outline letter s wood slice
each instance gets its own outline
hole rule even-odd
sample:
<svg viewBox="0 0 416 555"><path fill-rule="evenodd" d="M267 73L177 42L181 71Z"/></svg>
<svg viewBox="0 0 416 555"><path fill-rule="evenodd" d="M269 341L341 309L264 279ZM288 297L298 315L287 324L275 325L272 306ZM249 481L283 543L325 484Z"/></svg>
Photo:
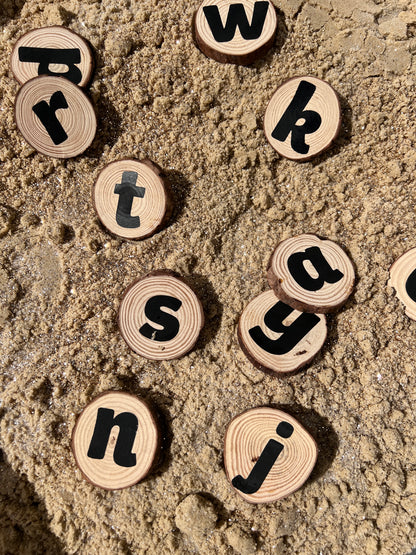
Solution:
<svg viewBox="0 0 416 555"><path fill-rule="evenodd" d="M413 320L416 320L416 248L413 248L402 255L390 268L390 278L388 285L394 288L399 299L405 306L405 312L407 316Z"/></svg>
<svg viewBox="0 0 416 555"><path fill-rule="evenodd" d="M17 81L22 84L40 75L62 76L70 80L75 84L81 87L88 85L91 80L94 67L94 60L91 47L85 39L67 28L60 26L52 26L32 30L20 37L14 46L11 57L11 69Z"/></svg>
<svg viewBox="0 0 416 555"><path fill-rule="evenodd" d="M165 226L171 215L173 206L170 187L160 167L149 160L124 159L108 164L100 173L93 189L93 203L98 217L103 225L112 233L124 239L137 240L149 237Z"/></svg>
<svg viewBox="0 0 416 555"><path fill-rule="evenodd" d="M195 293L183 280L180 276L167 270L158 270L138 279L127 288L121 300L118 317L120 333L130 348L137 354L151 360L169 360L179 358L187 353L194 347L204 323L204 317L202 305Z"/></svg>
<svg viewBox="0 0 416 555"><path fill-rule="evenodd" d="M15 104L15 118L17 126L28 143L40 153L56 158L71 158L83 153L91 144L95 136L97 124L95 113L91 102L82 89L63 77L41 76L26 82L17 93ZM49 131L47 126L51 119L48 115L43 121L35 112L34 107L43 105L49 115L54 115L53 122L55 133L58 127L58 139ZM60 107L54 110L57 104Z"/></svg>
<svg viewBox="0 0 416 555"><path fill-rule="evenodd" d="M254 298L245 308L240 318L238 326L238 338L241 349L254 366L269 373L281 375L297 371L311 361L323 346L327 335L326 317L321 314L314 314L302 313L292 308L280 301L273 291L269 290ZM273 315L273 311L282 310L283 314L279 314ZM296 333L290 327L293 323L296 327Z"/></svg>
<svg viewBox="0 0 416 555"><path fill-rule="evenodd" d="M279 410L268 407L259 407L242 413L231 421L226 432L224 446L224 464L227 477L236 491L242 498L251 503L271 503L289 495L299 489L309 477L317 460L318 450L315 440L293 417Z"/></svg>
<svg viewBox="0 0 416 555"><path fill-rule="evenodd" d="M274 43L277 27L277 16L273 3L269 0L262 1L248 0L241 0L237 2L230 0L204 0L195 14L193 20L193 33L195 41L202 52L208 57L222 63L231 63L243 65L247 65L266 54Z"/></svg>
<svg viewBox="0 0 416 555"><path fill-rule="evenodd" d="M132 395L119 391L109 391L100 395L86 406L78 418L72 433L72 449L75 460L85 479L91 483L104 489L113 490L125 488L135 484L144 479L158 460L157 456L161 445L161 437L156 417L145 401ZM115 419L122 414L133 420L136 426L128 428L128 422L125 427L118 421L112 426L107 426L108 433L102 440L102 451L100 455L91 456L90 450L98 423L100 410L110 412L110 419ZM115 462L117 450L130 454L135 463L130 466L123 466Z"/></svg>
<svg viewBox="0 0 416 555"><path fill-rule="evenodd" d="M312 234L304 234L283 241L277 246L268 263L267 275L269 283L279 298L292 307L305 312L322 313L334 312L345 303L353 290L355 279L355 274L353 264L342 248L330 240L323 240ZM290 268L290 262L297 257L307 257L307 252L314 253L311 258L317 260L318 269L307 259L302 263L298 262L297 267L301 269L303 274L307 274L310 280L319 282L319 264L324 264L323 269L321 268L323 284L318 283L313 290L305 288ZM327 282L326 275L333 282Z"/></svg>

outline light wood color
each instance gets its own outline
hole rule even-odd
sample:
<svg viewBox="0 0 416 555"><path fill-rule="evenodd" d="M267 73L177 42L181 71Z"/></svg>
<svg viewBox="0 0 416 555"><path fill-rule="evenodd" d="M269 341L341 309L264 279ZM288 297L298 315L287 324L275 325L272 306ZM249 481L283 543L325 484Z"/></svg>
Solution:
<svg viewBox="0 0 416 555"><path fill-rule="evenodd" d="M173 207L170 187L162 170L156 164L149 160L141 160L125 159L110 163L100 173L93 189L93 203L98 217L103 225L112 233L122 238L133 240L144 239L154 234L165 226L171 215ZM136 174L135 188L144 188L144 193L142 197L133 197L130 215L134 218L140 217L140 226L130 228L118 225L116 216L121 195L115 193L115 186L122 183L124 172L132 172Z"/></svg>
<svg viewBox="0 0 416 555"><path fill-rule="evenodd" d="M151 360L168 360L180 358L187 353L194 347L204 323L204 315L202 305L194 291L176 274L167 270L158 270L138 279L127 288L120 303L118 318L120 332L129 347L137 354ZM171 297L181 303L180 307L175 310L167 307L163 302L160 307L160 312L176 319L179 329L176 335L171 339L161 341L154 337L156 333L151 334L150 338L143 335L140 331L145 324L156 330L162 330L166 329L165 323L157 323L157 318L150 319L146 316L145 311L149 301L155 297L161 295Z"/></svg>
<svg viewBox="0 0 416 555"><path fill-rule="evenodd" d="M290 79L281 85L274 93L267 107L264 119L264 131L267 139L273 148L282 156L295 161L307 161L331 147L338 135L341 127L341 110L338 96L334 89L327 83L315 77L305 76ZM300 153L292 148L292 132L287 137L283 142L271 136L274 130L294 98L301 82L305 81L317 88L303 110L317 112L321 118L320 126L315 132L305 134L305 142L309 147L308 153ZM297 121L297 126L305 125L305 119L301 117Z"/></svg>
<svg viewBox="0 0 416 555"><path fill-rule="evenodd" d="M145 401L132 395L119 391L108 391L99 396L86 406L78 418L72 433L72 449L75 460L85 479L94 485L109 490L113 490L125 488L135 484L144 479L157 462L161 439L156 417ZM128 467L117 464L114 459L114 453L117 448L117 441L122 428L117 425L112 427L103 458L92 458L88 455L95 429L99 409L108 409L114 411L114 418L123 413L131 413L136 417L138 425L131 451L135 457L136 464ZM129 444L126 449L130 453Z"/></svg>
<svg viewBox="0 0 416 555"><path fill-rule="evenodd" d="M81 76L81 80L74 83L81 87L87 86L91 80L94 68L94 59L91 48L87 41L80 36L69 29L61 26L52 26L32 30L20 37L13 48L10 64L12 72L17 81L22 85L29 80L43 74L39 72L39 63L23 61L19 60L19 48L66 49L78 49L80 54L80 62L75 65L80 70ZM50 72L63 73L68 73L68 66L64 64L50 64Z"/></svg>
<svg viewBox="0 0 416 555"><path fill-rule="evenodd" d="M388 285L395 289L398 299L404 304L406 315L413 320L416 320L416 276L412 275L416 270L416 248L413 248L402 255L390 268L390 278ZM411 279L409 280L410 275Z"/></svg>
<svg viewBox="0 0 416 555"><path fill-rule="evenodd" d="M229 425L226 433L224 447L224 464L228 480L232 483L238 475L246 481L270 440L280 443L283 448L257 491L253 493L246 493L233 486L235 491L244 499L251 503L271 503L289 495L299 489L309 477L315 465L318 454L318 449L315 441L299 422L289 415L279 410L268 407L259 407L245 412L233 419ZM284 430L286 436L291 432L290 437L283 437L277 431Z"/></svg>
<svg viewBox="0 0 416 555"><path fill-rule="evenodd" d="M324 313L334 312L346 302L353 290L355 279L355 273L353 265L348 256L340 246L329 240L323 240L313 234L304 234L283 241L277 246L268 263L267 275L269 283L279 298L294 308L305 312ZM288 260L294 253L302 253L312 247L318 247L333 271L337 270L343 274L342 279L333 283L325 282L319 290L311 291L304 288L295 280L288 267ZM310 261L305 261L304 266L309 275L313 278L318 277L318 273Z"/></svg>
<svg viewBox="0 0 416 555"><path fill-rule="evenodd" d="M243 65L247 65L252 63L257 59L265 55L272 46L274 42L277 28L277 18L276 11L272 2L267 0L268 7L261 34L255 39L244 39L238 25L233 38L226 42L219 42L215 39L204 11L205 7L215 6L218 8L223 27L225 27L231 5L243 4L249 25L253 23L253 14L256 2L253 0L239 0L238 2L227 0L204 0L194 15L193 22L193 33L196 44L205 55L221 63L231 63Z"/></svg>
<svg viewBox="0 0 416 555"><path fill-rule="evenodd" d="M263 348L250 333L253 328L260 327L265 336L271 340L275 340L285 335L274 331L265 324L265 314L280 301L273 291L269 290L254 298L243 311L238 324L238 339L241 348L253 365L262 370L275 375L282 375L296 371L309 363L321 349L325 341L327 334L326 318L323 314L315 315L316 322L300 341L285 354L272 354ZM283 321L284 326L290 326L302 313L294 309ZM307 317L312 316L308 313Z"/></svg>
<svg viewBox="0 0 416 555"><path fill-rule="evenodd" d="M15 100L15 118L17 126L28 143L39 152L48 156L56 158L71 158L83 153L91 144L95 136L97 124L95 113L91 102L81 89L63 77L40 76L28 81L20 89ZM44 101L50 106L52 95L62 93L69 108L59 108L55 114L67 137L63 142L55 144L43 123L33 110L33 107Z"/></svg>

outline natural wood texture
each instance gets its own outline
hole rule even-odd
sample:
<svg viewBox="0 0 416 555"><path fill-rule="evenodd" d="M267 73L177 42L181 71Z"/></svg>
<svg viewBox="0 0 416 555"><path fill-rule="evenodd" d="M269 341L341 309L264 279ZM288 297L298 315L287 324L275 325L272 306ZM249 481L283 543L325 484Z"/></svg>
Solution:
<svg viewBox="0 0 416 555"><path fill-rule="evenodd" d="M173 206L171 199L170 187L161 169L155 164L149 160L140 160L127 159L114 162L106 166L100 173L93 189L93 203L99 219L110 232L122 238L134 240L147 238L155 233L165 226L171 215Z"/></svg>
<svg viewBox="0 0 416 555"><path fill-rule="evenodd" d="M135 353L152 360L169 360L179 358L187 353L194 347L204 323L204 316L201 303L191 288L178 276L172 272L165 270L160 270L151 273L133 282L126 290L121 301L118 316L120 333L128 345Z"/></svg>
<svg viewBox="0 0 416 555"><path fill-rule="evenodd" d="M339 99L333 88L327 83L315 77L306 76L291 79L287 81L278 88L272 97L266 111L264 119L264 128L265 134L272 147L282 156L292 160L301 161L306 161L321 153L330 147L338 135L341 127L341 113Z"/></svg>
<svg viewBox="0 0 416 555"><path fill-rule="evenodd" d="M194 39L201 51L207 56L221 63L231 63L243 65L247 65L266 54L274 43L277 27L277 16L273 3L269 1L257 2L253 0L242 0L235 2L228 0L205 0L194 14L193 23L193 33ZM219 36L223 35L222 40L216 40ZM204 11L207 7L212 13ZM218 12L222 23L218 21ZM207 13L211 22L211 26L208 20ZM241 8L244 8L245 16ZM256 14L254 20L252 14ZM236 23L241 22L239 27ZM239 3L241 7L236 8Z"/></svg>
<svg viewBox="0 0 416 555"><path fill-rule="evenodd" d="M60 74L82 87L88 85L91 80L94 68L94 60L91 47L85 39L67 28L60 26L52 26L32 30L20 37L14 46L11 57L11 70L18 83L23 84L29 80L38 76L53 73ZM54 50L62 51L56 54ZM49 49L43 51L39 49Z"/></svg>
<svg viewBox="0 0 416 555"><path fill-rule="evenodd" d="M399 299L405 306L405 312L408 317L416 321L416 248L413 248L402 255L390 268L390 278L388 285L394 288Z"/></svg>
<svg viewBox="0 0 416 555"><path fill-rule="evenodd" d="M308 478L316 463L318 452L316 443L310 434L291 416L279 410L267 407L259 407L245 412L233 419L227 429L224 445L224 464L227 476L237 493L250 503L270 503L287 496L299 489Z"/></svg>
<svg viewBox="0 0 416 555"><path fill-rule="evenodd" d="M20 89L17 95L15 105L15 118L17 126L28 143L40 153L57 158L71 158L83 153L91 144L95 136L97 124L94 109L89 99L81 89L63 77L40 76L26 82Z"/></svg>
<svg viewBox="0 0 416 555"><path fill-rule="evenodd" d="M241 348L252 363L261 370L275 374L286 374L297 370L309 363L320 350L325 341L327 333L326 319L324 315L304 314L279 301L274 292L270 290L261 294L252 300L243 311L238 324L238 337ZM288 328L295 322L294 327Z"/></svg>
<svg viewBox="0 0 416 555"><path fill-rule="evenodd" d="M355 274L353 265L346 253L335 243L329 240L322 240L315 235L305 234L282 241L276 248L269 260L267 274L269 283L279 298L294 308L307 312L327 313L335 311L345 303L353 290L355 279Z"/></svg>
<svg viewBox="0 0 416 555"><path fill-rule="evenodd" d="M146 402L132 395L118 391L110 391L102 394L87 405L78 418L72 433L72 450L77 464L86 480L99 487L110 490L125 488L135 484L142 480L147 475L154 465L160 447L161 439L156 418Z"/></svg>

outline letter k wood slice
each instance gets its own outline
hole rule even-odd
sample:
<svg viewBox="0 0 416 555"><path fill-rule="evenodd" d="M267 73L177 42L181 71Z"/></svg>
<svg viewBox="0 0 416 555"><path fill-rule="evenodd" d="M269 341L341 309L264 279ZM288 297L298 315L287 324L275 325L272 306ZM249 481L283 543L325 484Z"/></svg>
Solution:
<svg viewBox="0 0 416 555"><path fill-rule="evenodd" d="M230 0L204 0L194 15L193 22L193 33L196 44L205 55L219 62L247 65L264 55L270 49L274 42L277 28L277 16L273 3L269 0L262 1L244 0L237 2Z"/></svg>
<svg viewBox="0 0 416 555"><path fill-rule="evenodd" d="M311 474L317 460L318 450L315 440L293 417L279 410L268 407L259 407L242 413L231 421L226 432L224 446L224 464L227 477L238 494L250 503L271 503L289 495L299 489Z"/></svg>
<svg viewBox="0 0 416 555"><path fill-rule="evenodd" d="M194 291L188 286L182 278L175 273L168 270L157 270L133 282L124 293L120 304L118 316L120 333L130 348L137 354L151 360L169 360L179 358L187 353L194 347L204 323L204 317L202 305Z"/></svg>
<svg viewBox="0 0 416 555"><path fill-rule="evenodd" d="M388 285L394 288L399 299L405 306L405 312L408 317L416 321L416 248L413 248L402 255L390 268L390 279Z"/></svg>
<svg viewBox="0 0 416 555"><path fill-rule="evenodd" d="M75 460L85 479L95 485L108 490L113 490L125 488L135 484L144 479L158 460L158 455L161 445L161 436L158 426L156 416L144 400L124 392L118 391L108 391L98 396L86 406L78 418L72 433L72 449Z"/></svg>

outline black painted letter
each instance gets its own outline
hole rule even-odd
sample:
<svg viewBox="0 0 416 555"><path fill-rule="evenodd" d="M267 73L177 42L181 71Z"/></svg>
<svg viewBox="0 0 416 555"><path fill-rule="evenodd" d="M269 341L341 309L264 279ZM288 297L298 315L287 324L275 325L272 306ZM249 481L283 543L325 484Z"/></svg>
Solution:
<svg viewBox="0 0 416 555"><path fill-rule="evenodd" d="M412 270L414 271L408 276L405 286L406 291L410 298L415 302L416 302L416 270Z"/></svg>
<svg viewBox="0 0 416 555"><path fill-rule="evenodd" d="M173 297L165 295L156 295L148 300L145 306L145 315L153 322L164 328L160 330L153 327L146 323L140 328L139 332L148 339L165 342L175 338L179 331L180 326L178 320L172 315L161 310L162 307L166 307L176 312L182 305L181 301Z"/></svg>
<svg viewBox="0 0 416 555"><path fill-rule="evenodd" d="M309 247L303 252L292 254L288 259L287 263L290 274L301 287L309 291L317 291L323 287L326 282L332 284L336 283L344 277L343 273L337 269L333 270L325 258L319 247ZM306 269L303 263L308 260L312 264L318 274L316 278L312 277Z"/></svg>
<svg viewBox="0 0 416 555"><path fill-rule="evenodd" d="M264 24L269 6L269 2L259 1L254 4L253 16L251 25L249 24L245 10L244 5L240 3L230 5L225 26L223 26L219 10L217 6L207 6L203 8L204 13L214 38L218 42L229 42L234 38L237 27L239 28L242 37L246 40L254 40L260 37L263 30Z"/></svg>
<svg viewBox="0 0 416 555"><path fill-rule="evenodd" d="M140 227L140 216L131 216L131 211L134 197L143 198L145 193L145 188L136 186L137 179L138 175L137 172L129 171L124 171L122 175L122 179L120 184L116 184L114 191L114 193L119 195L119 199L116 214L116 220L118 225L125 228L136 228Z"/></svg>
<svg viewBox="0 0 416 555"><path fill-rule="evenodd" d="M55 112L59 109L67 109L68 105L64 95L61 91L57 91L50 97L50 105L44 100L32 107L32 109L38 117L42 123L55 145L58 145L64 142L68 137L68 136L56 116Z"/></svg>
<svg viewBox="0 0 416 555"><path fill-rule="evenodd" d="M77 85L81 81L82 75L80 69L73 64L81 63L81 56L79 48L71 49L39 48L32 47L20 47L18 51L20 62L38 63L38 75L63 76ZM48 67L52 64L66 65L69 69L65 72L54 72Z"/></svg>

